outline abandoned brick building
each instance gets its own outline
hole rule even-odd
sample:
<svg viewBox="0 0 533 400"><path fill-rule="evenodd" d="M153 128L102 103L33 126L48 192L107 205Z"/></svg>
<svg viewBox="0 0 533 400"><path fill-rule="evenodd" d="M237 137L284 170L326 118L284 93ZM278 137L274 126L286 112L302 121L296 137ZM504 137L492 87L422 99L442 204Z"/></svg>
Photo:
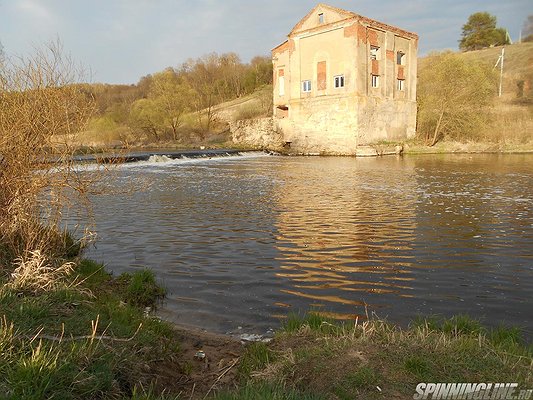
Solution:
<svg viewBox="0 0 533 400"><path fill-rule="evenodd" d="M274 129L281 133L282 141L296 151L306 153L337 154L355 154L358 146L386 141L399 142L415 135L416 119L416 89L418 36L413 33L343 10L320 3L293 28L286 41L272 50L274 73Z"/></svg>

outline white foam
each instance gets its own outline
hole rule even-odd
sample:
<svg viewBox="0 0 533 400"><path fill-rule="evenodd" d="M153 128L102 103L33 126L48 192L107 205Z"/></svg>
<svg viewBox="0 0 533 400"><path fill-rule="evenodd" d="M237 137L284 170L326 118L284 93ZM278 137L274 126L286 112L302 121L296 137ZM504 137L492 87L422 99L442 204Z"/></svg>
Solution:
<svg viewBox="0 0 533 400"><path fill-rule="evenodd" d="M251 159L263 157L271 157L271 154L261 151L252 151L248 152L228 153L222 153L219 155L208 154L198 157L190 158L184 155L180 156L183 158L172 158L166 155L151 155L148 160L108 165L92 163L75 165L74 169L79 172L102 171L106 169L114 170L131 169L157 168L158 169L165 168L176 165L203 164L208 163L217 163L234 161L244 159Z"/></svg>
<svg viewBox="0 0 533 400"><path fill-rule="evenodd" d="M165 155L151 155L147 161L149 163L161 163L174 161L169 157Z"/></svg>

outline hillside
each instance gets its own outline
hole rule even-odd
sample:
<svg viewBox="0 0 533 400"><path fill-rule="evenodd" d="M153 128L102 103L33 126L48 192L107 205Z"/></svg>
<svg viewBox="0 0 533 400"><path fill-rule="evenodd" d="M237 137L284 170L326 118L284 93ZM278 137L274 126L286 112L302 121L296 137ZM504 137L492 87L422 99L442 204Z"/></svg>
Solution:
<svg viewBox="0 0 533 400"><path fill-rule="evenodd" d="M502 46L475 51L454 53L464 60L481 62L494 70L495 77L494 88L495 99L492 106L486 112L484 128L474 137L467 135L461 135L461 139L452 140L448 138L429 149L421 143L414 143L410 148L415 152L454 152L507 151L514 152L533 151L533 43L521 43L505 46L505 52L502 88L502 96L497 98L500 66L495 66L502 52ZM424 73L434 55L430 55L419 59L419 76Z"/></svg>
<svg viewBox="0 0 533 400"><path fill-rule="evenodd" d="M124 106L126 94L115 98L108 95L102 99L110 102L103 105L107 110L99 113L99 118L95 119L77 144L83 146L100 147L110 145L128 144L134 147L197 147L203 145L214 147L231 145L231 136L228 125L231 121L267 116L272 114L272 85L265 84L248 93L213 106L209 112L213 114L213 123L209 132L202 133L201 129L196 126L199 119L205 118L207 110L185 114L182 119L183 124L180 128L181 139L175 142L167 135L162 135L158 141L148 136L141 140L135 130L135 126L128 126L128 106ZM533 149L533 117L533 96L532 92L533 72L533 42L505 46L505 54L503 84L503 96L495 100L494 108L490 110L491 124L483 138L465 138L465 142L474 142L484 150L500 150L503 143L507 149L528 150ZM482 50L455 54L465 59L481 61L493 69L503 48L496 47ZM418 59L419 74L423 71L433 55L429 55ZM118 122L109 121L118 111L124 115ZM143 84L137 87L125 88L130 91L136 90L142 94ZM454 151L445 146L441 151ZM443 146L439 144L434 150ZM463 149L462 143L458 148ZM520 96L520 85L522 92Z"/></svg>
<svg viewBox="0 0 533 400"><path fill-rule="evenodd" d="M516 99L517 89L517 85L519 81L529 81L531 86L531 82L533 78L533 41L526 43L520 43L504 46L505 50L503 84L503 97L508 100ZM467 60L474 60L482 62L494 67L495 66L502 51L502 46L475 51L465 52L458 52L457 54ZM419 59L419 70L423 70L431 55ZM499 65L495 68L499 71Z"/></svg>

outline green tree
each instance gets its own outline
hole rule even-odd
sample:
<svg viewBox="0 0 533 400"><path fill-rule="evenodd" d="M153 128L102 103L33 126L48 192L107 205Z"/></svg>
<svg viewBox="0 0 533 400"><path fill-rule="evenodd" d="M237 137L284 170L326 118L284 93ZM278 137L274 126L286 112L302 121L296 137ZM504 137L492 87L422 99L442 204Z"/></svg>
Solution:
<svg viewBox="0 0 533 400"><path fill-rule="evenodd" d="M522 30L522 34L523 36L522 41L527 42L532 42L533 40L533 15L529 15L527 19L524 23L523 29Z"/></svg>
<svg viewBox="0 0 533 400"><path fill-rule="evenodd" d="M256 89L264 85L272 84L273 72L273 67L271 57L265 56L256 56L251 60L250 64L246 70L244 79L244 83L245 89L247 93L252 93Z"/></svg>
<svg viewBox="0 0 533 400"><path fill-rule="evenodd" d="M496 17L486 12L478 12L471 15L466 23L462 28L462 35L459 46L461 50L466 51L478 50L492 46L496 46L500 45L509 44L508 36L505 29L496 27Z"/></svg>
<svg viewBox="0 0 533 400"><path fill-rule="evenodd" d="M189 104L193 95L191 88L175 72L171 67L161 72L155 74L151 77L147 97L134 102L131 112L131 121L134 126L142 130L151 137L152 140L159 141L165 133L170 133L174 141L179 140L179 130L183 121L183 115L189 111Z"/></svg>
<svg viewBox="0 0 533 400"><path fill-rule="evenodd" d="M496 94L496 80L491 67L475 61L466 60L457 55L450 52L446 52L429 56L426 65L419 73L417 94L418 110L417 132L423 138L429 146L433 146L440 140L446 137L457 139L473 138L483 127L490 115L490 105Z"/></svg>
<svg viewBox="0 0 533 400"><path fill-rule="evenodd" d="M161 113L160 120L165 129L170 129L173 140L178 140L178 130L182 123L182 116L190 110L188 105L193 94L190 86L186 83L177 75L173 69L169 68L164 71L153 75L152 82L148 95L148 99L154 102L156 107Z"/></svg>
<svg viewBox="0 0 533 400"><path fill-rule="evenodd" d="M195 60L190 60L182 65L180 72L185 78L187 82L193 89L195 94L193 100L194 107L198 117L198 121L204 133L209 132L214 122L216 115L215 105L222 101L221 90L222 85L221 60L217 53L211 53ZM205 125L201 123L205 115Z"/></svg>

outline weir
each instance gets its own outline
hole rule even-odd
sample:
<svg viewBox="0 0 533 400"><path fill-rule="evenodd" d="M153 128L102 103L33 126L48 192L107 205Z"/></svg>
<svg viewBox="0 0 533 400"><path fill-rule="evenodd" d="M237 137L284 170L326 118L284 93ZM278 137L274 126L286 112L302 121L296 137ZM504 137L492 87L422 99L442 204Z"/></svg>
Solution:
<svg viewBox="0 0 533 400"><path fill-rule="evenodd" d="M162 151L146 151L120 154L122 153L104 154L94 154L78 156L73 157L73 161L77 163L95 163L104 164L129 163L143 161L147 161L156 157L165 157L171 159L200 158L224 157L237 155L242 151L227 149L210 149L208 150L184 150Z"/></svg>

